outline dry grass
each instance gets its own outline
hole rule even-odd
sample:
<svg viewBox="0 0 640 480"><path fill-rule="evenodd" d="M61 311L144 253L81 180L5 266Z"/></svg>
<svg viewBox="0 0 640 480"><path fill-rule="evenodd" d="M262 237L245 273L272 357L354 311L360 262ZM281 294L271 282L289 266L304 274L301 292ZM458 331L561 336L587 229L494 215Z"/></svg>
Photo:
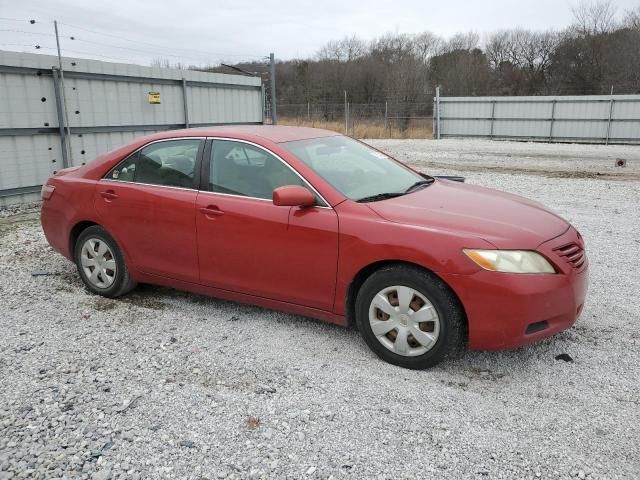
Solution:
<svg viewBox="0 0 640 480"><path fill-rule="evenodd" d="M361 120L353 122L349 129L349 135L355 138L372 139L432 139L432 121L423 119L410 122L407 129L402 130L392 125L385 130L383 122L378 121ZM325 129L335 131L341 133L345 133L345 129L344 122L336 121L309 120L305 119L288 118L284 117L277 120L280 125L300 126Z"/></svg>

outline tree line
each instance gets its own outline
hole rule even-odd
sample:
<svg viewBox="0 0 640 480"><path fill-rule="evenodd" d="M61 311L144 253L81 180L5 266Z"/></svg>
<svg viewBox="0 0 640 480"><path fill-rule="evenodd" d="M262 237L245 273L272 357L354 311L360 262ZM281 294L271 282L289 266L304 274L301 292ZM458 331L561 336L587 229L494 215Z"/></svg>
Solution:
<svg viewBox="0 0 640 480"><path fill-rule="evenodd" d="M619 20L613 1L584 1L573 8L574 22L562 31L533 31L519 28L496 31L481 37L476 32L459 33L447 40L430 32L415 34L387 34L368 42L354 36L328 42L313 58L282 61L277 63L278 104L337 103L343 101L345 90L351 103L366 104L385 102L410 103L431 102L436 86L440 86L442 95L455 96L506 95L609 94L613 85L614 93L640 93L640 6L623 14ZM268 77L266 64L244 63L234 67ZM208 70L229 72L223 66Z"/></svg>

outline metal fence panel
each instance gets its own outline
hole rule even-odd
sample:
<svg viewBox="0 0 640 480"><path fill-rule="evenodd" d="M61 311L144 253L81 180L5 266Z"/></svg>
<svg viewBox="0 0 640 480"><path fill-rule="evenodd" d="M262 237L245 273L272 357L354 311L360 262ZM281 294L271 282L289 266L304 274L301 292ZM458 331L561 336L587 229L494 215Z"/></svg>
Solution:
<svg viewBox="0 0 640 480"><path fill-rule="evenodd" d="M262 99L260 90L249 90L229 89L220 87L215 89L201 88L191 88L188 92L189 111L192 123L196 124L207 123L223 123L228 118L233 118L240 122L253 122L257 118L262 119Z"/></svg>
<svg viewBox="0 0 640 480"><path fill-rule="evenodd" d="M60 129L61 97L60 79L57 74L58 57L0 51L0 206L37 199L39 187L46 178L63 167L84 164L104 152L142 135L171 129L221 124L263 123L261 79L254 77L139 66L82 59L63 58L64 86L71 137L67 137ZM148 92L160 92L161 104L151 104L148 99ZM65 141L71 148L71 158L66 158Z"/></svg>
<svg viewBox="0 0 640 480"><path fill-rule="evenodd" d="M110 125L123 125L176 124L184 122L184 115L182 97L182 87L178 85L162 85L150 82L146 83L127 83L119 81L114 81L71 78L65 81L65 93L68 105L69 121L72 130L76 127ZM147 93L155 91L161 92L161 105L150 104L147 99Z"/></svg>
<svg viewBox="0 0 640 480"><path fill-rule="evenodd" d="M13 189L38 185L55 171L61 168L62 159L60 142L55 134L45 134L41 135L0 136L0 157L1 161L0 176L0 183L2 190Z"/></svg>
<svg viewBox="0 0 640 480"><path fill-rule="evenodd" d="M528 138L543 137L548 137L549 127L548 121L528 120L515 121L511 119L516 117L512 117L508 119L498 119L494 121L493 137L498 138L507 137L516 137L520 136Z"/></svg>
<svg viewBox="0 0 640 480"><path fill-rule="evenodd" d="M560 142L607 143L640 143L640 95L596 95L594 96L543 96L501 97L440 97L440 125L434 125L434 130L439 128L440 138L453 137L479 137ZM434 98L434 108L438 105Z"/></svg>
<svg viewBox="0 0 640 480"><path fill-rule="evenodd" d="M490 136L491 132L491 121L483 119L467 119L463 118L459 119L449 117L445 118L441 118L440 123L442 132L447 132L446 135L453 136Z"/></svg>

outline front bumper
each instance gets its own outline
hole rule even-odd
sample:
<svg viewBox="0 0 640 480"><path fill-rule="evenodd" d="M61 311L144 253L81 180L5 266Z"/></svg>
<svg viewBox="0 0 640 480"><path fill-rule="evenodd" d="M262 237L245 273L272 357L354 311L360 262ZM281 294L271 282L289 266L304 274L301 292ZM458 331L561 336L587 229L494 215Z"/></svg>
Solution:
<svg viewBox="0 0 640 480"><path fill-rule="evenodd" d="M462 302L467 315L469 331L469 348L473 350L490 350L509 349L532 343L570 328L581 314L588 286L588 267L585 255L584 262L578 269L557 254L557 247L575 243L584 248L583 241L572 226L566 233L541 245L536 249L548 258L556 267L559 273L554 275L544 274L513 274L482 271L469 275L443 274L441 276L457 294Z"/></svg>

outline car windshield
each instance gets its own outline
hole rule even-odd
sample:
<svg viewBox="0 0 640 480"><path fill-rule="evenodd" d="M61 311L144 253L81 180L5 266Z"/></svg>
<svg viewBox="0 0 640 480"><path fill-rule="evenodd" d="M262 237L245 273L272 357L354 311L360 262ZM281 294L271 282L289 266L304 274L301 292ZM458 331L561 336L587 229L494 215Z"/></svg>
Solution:
<svg viewBox="0 0 640 480"><path fill-rule="evenodd" d="M401 195L408 193L415 187L430 183L428 180L398 163L386 155L362 143L345 136L334 136L288 142L280 144L311 168L332 186L347 198L357 201L374 201Z"/></svg>

